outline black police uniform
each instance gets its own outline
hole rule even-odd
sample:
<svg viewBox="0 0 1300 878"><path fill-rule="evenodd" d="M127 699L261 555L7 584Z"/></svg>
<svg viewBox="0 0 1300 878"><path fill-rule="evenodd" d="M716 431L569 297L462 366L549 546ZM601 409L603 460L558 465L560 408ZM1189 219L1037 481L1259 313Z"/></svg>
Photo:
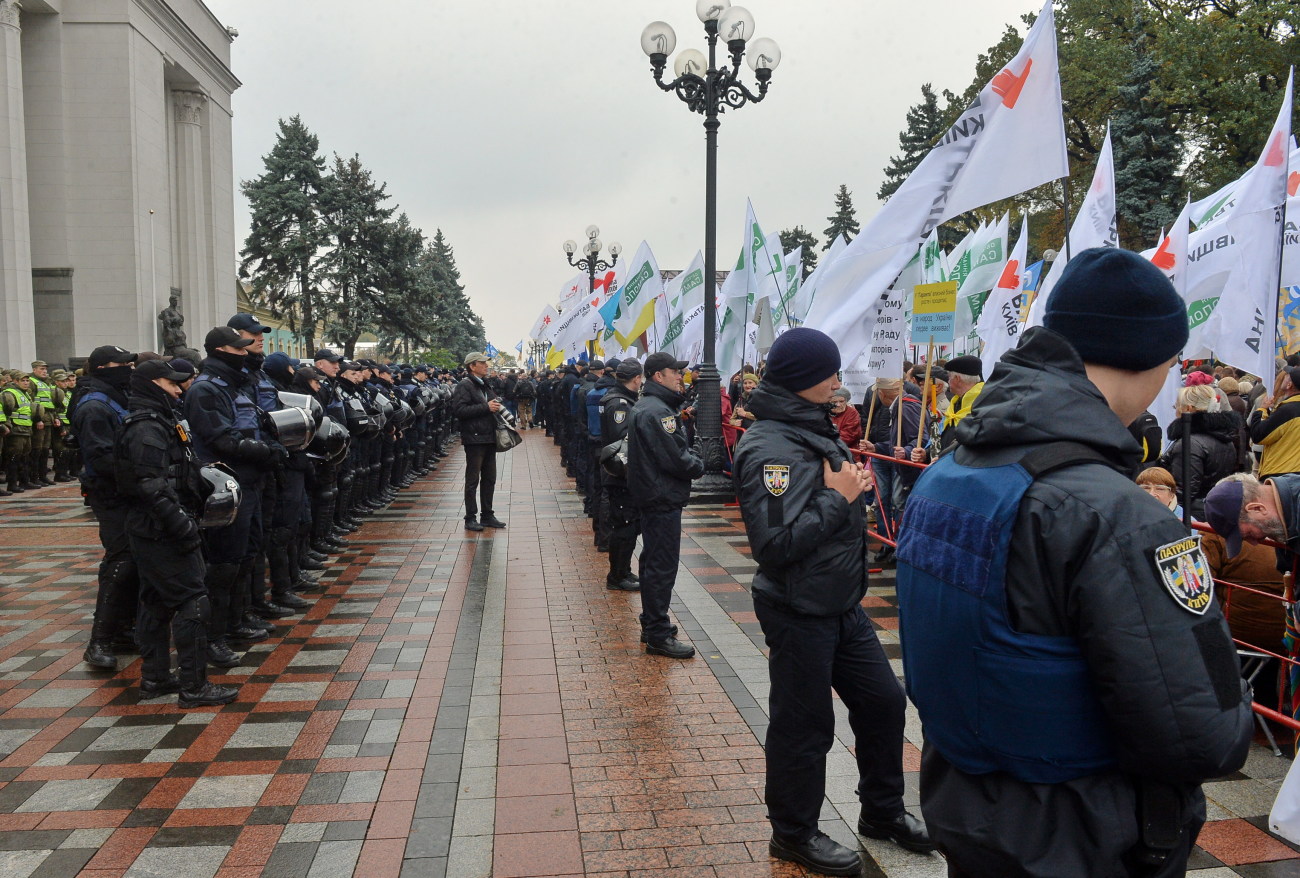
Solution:
<svg viewBox="0 0 1300 878"><path fill-rule="evenodd" d="M634 590L639 588L640 579L632 573L631 562L640 528L639 510L632 504L628 488L627 479L602 470L601 477L608 504L609 545L609 569L606 586L613 589ZM632 410L639 398L638 393L617 382L601 400L601 439L605 446L620 441L627 436Z"/></svg>
<svg viewBox="0 0 1300 878"><path fill-rule="evenodd" d="M207 628L210 606L205 587L205 568L197 518L206 490L184 430L178 426L170 398L142 374L132 379L131 413L125 421L118 447L122 465L121 490L128 499L126 530L140 573L140 609L137 633L143 663L141 692L144 697L180 691L180 705L221 704L234 699L237 689L208 685L206 667ZM179 653L178 681L171 678L168 629Z"/></svg>
<svg viewBox="0 0 1300 878"><path fill-rule="evenodd" d="M646 380L641 398L632 409L629 430L628 482L631 500L640 512L643 546L639 561L643 611L640 617L643 635L648 645L662 643L674 635L669 618L669 608L680 555L681 523L682 510L689 501L691 481L704 473L704 462L689 450L679 411L683 395L657 382Z"/></svg>
<svg viewBox="0 0 1300 878"><path fill-rule="evenodd" d="M129 406L127 388L131 373L130 365L119 365L97 370L78 379L70 414L71 426L82 453L83 469L79 475L85 500L96 518L103 556L99 565L96 602L89 644L84 657L90 665L116 670L112 643L116 639L126 647L128 634L134 626L140 577L126 535L126 504L118 489L118 462L116 444Z"/></svg>

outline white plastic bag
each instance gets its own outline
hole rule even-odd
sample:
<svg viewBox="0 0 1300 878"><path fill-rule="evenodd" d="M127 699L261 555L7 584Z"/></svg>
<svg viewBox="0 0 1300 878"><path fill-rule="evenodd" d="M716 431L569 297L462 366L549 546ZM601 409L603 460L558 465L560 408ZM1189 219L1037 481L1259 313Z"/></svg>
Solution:
<svg viewBox="0 0 1300 878"><path fill-rule="evenodd" d="M1300 844L1300 758L1296 758L1282 783L1270 813L1269 820L1270 830L1290 842Z"/></svg>

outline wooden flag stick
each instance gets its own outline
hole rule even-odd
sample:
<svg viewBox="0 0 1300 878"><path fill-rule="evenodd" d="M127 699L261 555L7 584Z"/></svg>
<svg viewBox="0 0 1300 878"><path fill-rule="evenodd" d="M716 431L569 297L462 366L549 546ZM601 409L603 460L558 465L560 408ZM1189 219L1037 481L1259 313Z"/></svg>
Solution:
<svg viewBox="0 0 1300 878"><path fill-rule="evenodd" d="M926 415L926 396L930 391L931 373L934 355L934 340L932 335L928 344L925 380L922 387L920 411L916 447L921 447L924 434Z"/></svg>
<svg viewBox="0 0 1300 878"><path fill-rule="evenodd" d="M904 374L896 401L898 411L895 417L896 421L896 437L895 448L901 448L903 444L903 413L905 392L906 376Z"/></svg>
<svg viewBox="0 0 1300 878"><path fill-rule="evenodd" d="M869 406L868 415L864 432L863 439L869 443L870 431L877 402L877 389L873 383L871 399Z"/></svg>

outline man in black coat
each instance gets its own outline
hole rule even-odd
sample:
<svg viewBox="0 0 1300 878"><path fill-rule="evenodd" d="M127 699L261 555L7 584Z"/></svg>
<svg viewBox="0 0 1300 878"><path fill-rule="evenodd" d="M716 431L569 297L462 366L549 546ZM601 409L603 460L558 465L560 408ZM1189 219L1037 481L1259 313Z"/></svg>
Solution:
<svg viewBox="0 0 1300 878"><path fill-rule="evenodd" d="M676 640L676 629L669 620L669 608L679 560L682 510L689 500L692 480L704 473L704 462L689 449L680 413L684 397L682 373L687 364L666 353L654 353L645 360L643 395L632 410L629 429L628 480L631 503L640 511L643 545L640 560L642 639L649 654L685 659L695 655L694 647Z"/></svg>
<svg viewBox="0 0 1300 878"><path fill-rule="evenodd" d="M766 801L773 830L770 854L827 875L858 875L862 864L857 852L832 840L817 828L825 789L826 756L835 738L832 687L848 709L859 773L860 832L871 837L891 839L920 854L934 849L921 822L904 810L902 757L905 711L904 693L860 603L867 589L865 470L856 465L829 416L830 395L838 388L839 352L831 338L811 328L795 328L782 335L771 348L763 381L750 397L749 406L758 418L736 446L734 473L746 533L758 568L752 588L755 609L768 646L771 708L765 751L767 762Z"/></svg>
<svg viewBox="0 0 1300 878"><path fill-rule="evenodd" d="M640 590L640 579L631 571L631 561L640 527L639 515L630 498L626 475L617 475L602 467L601 477L607 505L609 533L608 541L609 563L606 585L609 589L632 591ZM615 373L615 383L600 401L601 442L607 447L622 440L627 436L632 411L637 402L644 375L641 365L634 358L620 361Z"/></svg>
<svg viewBox="0 0 1300 878"><path fill-rule="evenodd" d="M205 587L205 567L197 518L208 490L182 428L177 423L173 401L181 396L180 382L189 378L187 373L173 372L167 363L156 359L140 365L131 377L130 413L124 423L119 444L122 494L128 499L127 532L140 575L140 607L138 637L142 659L141 700L179 692L178 705L183 708L223 705L235 700L238 688L208 682L206 639L210 604ZM178 653L179 674L170 674L169 629Z"/></svg>
<svg viewBox="0 0 1300 878"><path fill-rule="evenodd" d="M86 504L95 516L104 553L99 565L96 604L89 643L83 657L89 665L109 670L117 670L112 641L118 638L126 642L126 634L134 628L139 579L125 530L125 503L118 491L116 446L122 423L127 415L129 382L137 355L117 346L107 345L93 350L85 366L89 372L78 380L70 411L71 427L82 454L83 470L79 475Z"/></svg>
<svg viewBox="0 0 1300 878"><path fill-rule="evenodd" d="M494 515L493 502L496 479L496 447L495 442L496 414L504 406L492 393L486 381L489 359L484 353L476 352L466 356L465 365L470 374L456 386L450 401L451 411L458 422L466 457L466 471L464 491L465 505L465 529L472 531L483 531L485 527L504 528L505 524ZM481 519L475 495L481 503Z"/></svg>

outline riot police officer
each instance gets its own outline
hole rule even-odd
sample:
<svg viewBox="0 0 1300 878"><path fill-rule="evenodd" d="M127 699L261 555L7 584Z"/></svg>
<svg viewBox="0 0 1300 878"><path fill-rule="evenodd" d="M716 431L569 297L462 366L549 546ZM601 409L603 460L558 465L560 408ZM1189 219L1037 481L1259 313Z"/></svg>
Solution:
<svg viewBox="0 0 1300 878"><path fill-rule="evenodd" d="M207 628L210 604L206 591L198 516L206 491L185 432L178 424L172 402L182 394L178 383L189 376L171 370L167 363L157 359L141 364L130 377L130 412L123 424L119 444L122 492L128 499L126 530L140 573L140 611L137 631L142 659L141 700L178 692L178 706L185 708L227 704L237 698L238 688L213 684L206 678ZM170 671L169 629L178 653L179 669L175 676Z"/></svg>

